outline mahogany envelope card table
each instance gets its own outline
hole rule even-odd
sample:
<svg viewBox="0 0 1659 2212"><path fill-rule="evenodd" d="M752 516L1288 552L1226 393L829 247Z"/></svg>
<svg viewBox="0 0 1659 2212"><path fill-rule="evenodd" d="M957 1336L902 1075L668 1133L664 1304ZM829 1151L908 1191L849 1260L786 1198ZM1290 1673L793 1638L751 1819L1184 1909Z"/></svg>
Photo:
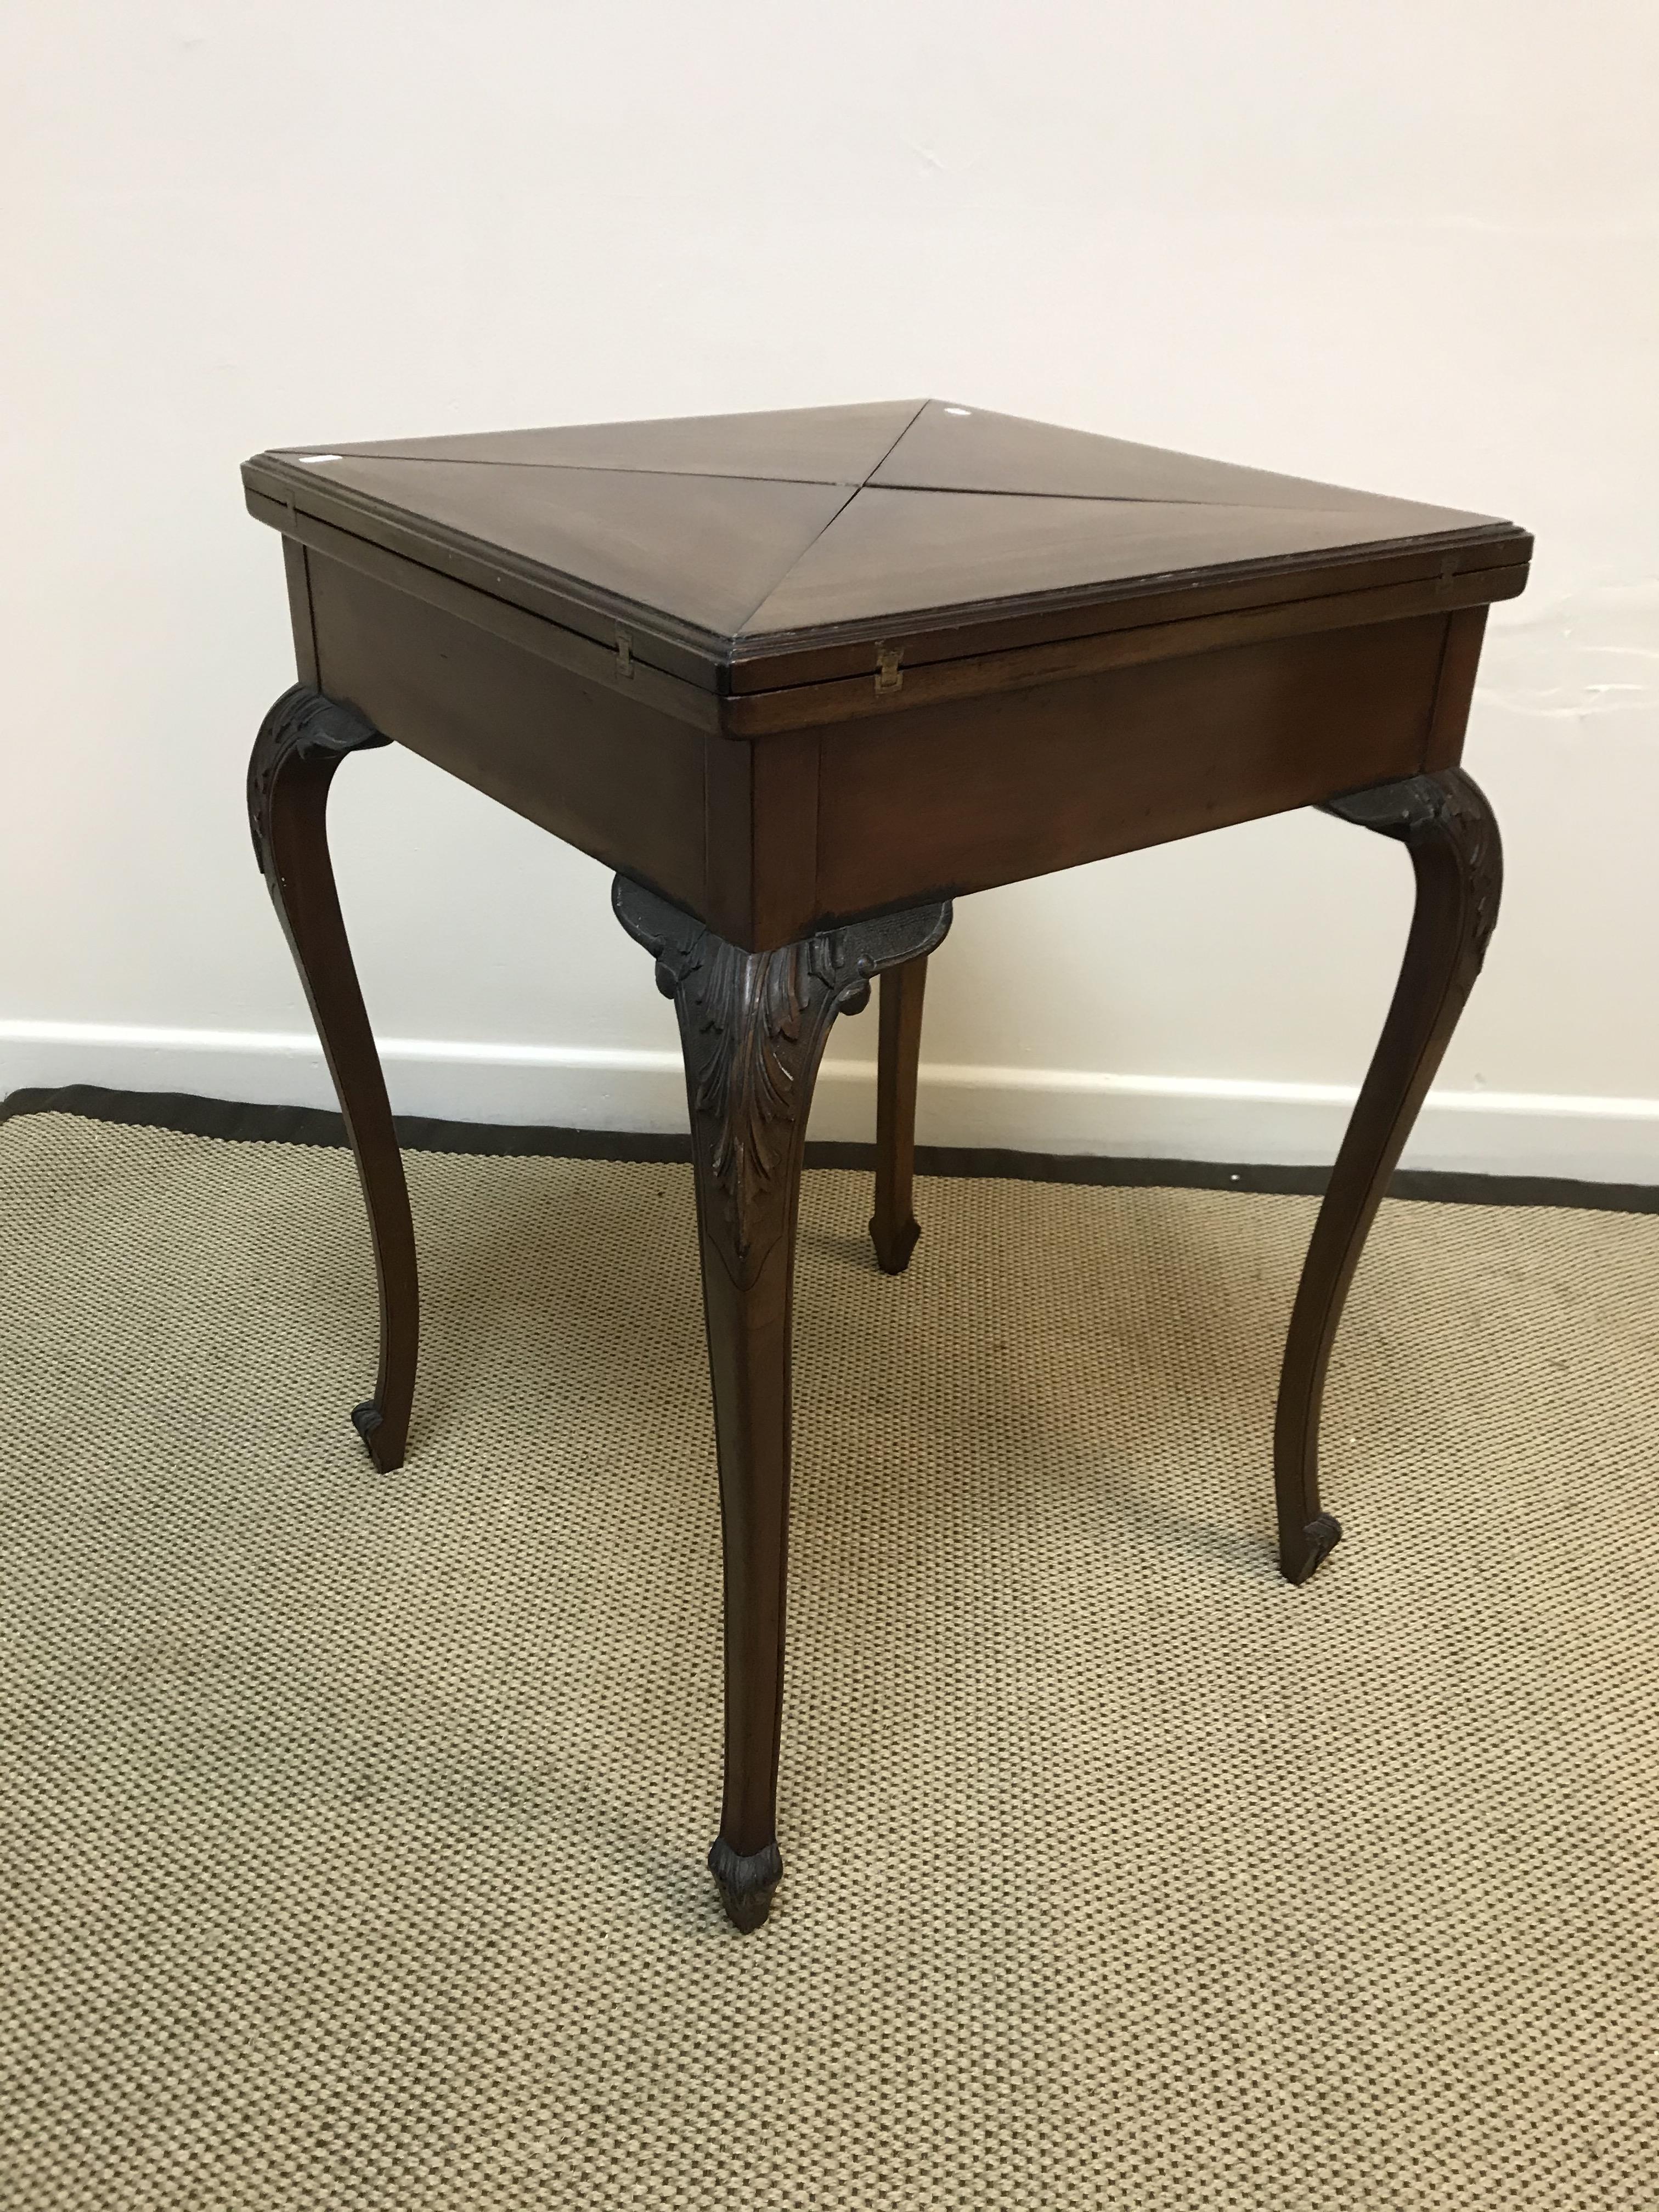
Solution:
<svg viewBox="0 0 1659 2212"><path fill-rule="evenodd" d="M1244 468L933 400L770 412L267 451L244 465L248 507L282 533L300 681L271 708L252 749L248 793L255 849L308 994L361 1174L379 1269L381 1358L374 1395L352 1417L380 1468L403 1462L416 1374L418 1290L410 1207L386 1089L343 929L325 836L328 784L346 753L396 741L597 858L615 872L613 906L678 1009L688 1087L723 1533L726 1720L723 1812L708 1862L732 1921L758 1926L782 1872L775 1831L790 1453L791 1296L799 1182L813 1079L831 1023L880 993L874 1248L890 1273L910 1258L914 1117L925 971L959 896L1291 808L1313 805L1407 847L1417 899L1399 982L1319 1213L1290 1322L1273 1441L1280 1567L1304 1583L1341 1533L1318 1494L1322 1384L1345 1296L1376 1209L1481 962L1499 902L1499 836L1486 799L1458 765L1487 606L1523 589L1532 541L1510 522Z"/></svg>

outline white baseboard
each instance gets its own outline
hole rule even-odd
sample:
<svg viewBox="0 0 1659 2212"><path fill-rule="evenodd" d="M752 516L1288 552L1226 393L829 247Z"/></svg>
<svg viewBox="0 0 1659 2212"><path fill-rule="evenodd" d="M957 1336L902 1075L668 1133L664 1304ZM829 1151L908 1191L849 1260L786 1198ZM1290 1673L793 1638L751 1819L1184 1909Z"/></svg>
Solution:
<svg viewBox="0 0 1659 2212"><path fill-rule="evenodd" d="M921 1078L917 1133L924 1144L1295 1165L1331 1159L1355 1093L1352 1086L924 1063ZM687 1115L678 1057L675 1053L385 1038L380 1046L396 1109L464 1121L649 1131L683 1130ZM331 1106L334 1102L319 1050L311 1035L16 1020L0 1022L0 1091L87 1082L123 1090L181 1091L256 1103ZM1430 1094L1406 1159L1417 1168L1659 1184L1659 1099L1442 1090ZM822 1071L811 1121L815 1137L855 1140L872 1134L874 1064L834 1062Z"/></svg>

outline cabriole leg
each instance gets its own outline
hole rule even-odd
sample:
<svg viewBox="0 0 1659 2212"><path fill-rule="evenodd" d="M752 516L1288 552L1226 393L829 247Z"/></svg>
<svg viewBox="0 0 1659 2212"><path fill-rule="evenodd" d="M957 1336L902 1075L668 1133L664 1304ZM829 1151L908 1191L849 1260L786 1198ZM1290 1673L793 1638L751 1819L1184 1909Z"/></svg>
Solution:
<svg viewBox="0 0 1659 2212"><path fill-rule="evenodd" d="M658 986L676 1002L684 1058L692 1133L706 1326L715 1419L724 1553L726 1725L723 1810L708 1862L729 1919L746 1932L765 1921L782 1869L775 1825L781 1723L790 1455L792 1290L799 1189L807 1115L817 1070L835 1014L862 1009L877 972L929 952L945 936L951 910L945 902L839 928L769 953L734 948L660 896L619 876L612 900L622 925L656 957Z"/></svg>
<svg viewBox="0 0 1659 2212"><path fill-rule="evenodd" d="M248 767L248 803L255 852L295 961L333 1080L357 1167L371 1228L379 1283L380 1323L380 1370L373 1399L356 1407L351 1417L378 1468L389 1472L403 1463L418 1352L418 1296L416 1249L406 1186L384 1079L343 923L327 845L325 816L329 787L338 763L348 753L390 742L355 711L301 684L280 696L261 725Z"/></svg>
<svg viewBox="0 0 1659 2212"><path fill-rule="evenodd" d="M1458 769L1346 794L1326 803L1325 811L1405 843L1415 870L1416 903L1403 964L1381 1038L1364 1081L1322 1204L1295 1301L1281 1374L1275 1431L1275 1474L1281 1571L1293 1584L1305 1582L1340 1538L1340 1524L1320 1506L1318 1460L1320 1413L1328 1363L1347 1291L1376 1210L1480 969L1498 915L1502 875L1501 848L1496 819L1478 786Z"/></svg>

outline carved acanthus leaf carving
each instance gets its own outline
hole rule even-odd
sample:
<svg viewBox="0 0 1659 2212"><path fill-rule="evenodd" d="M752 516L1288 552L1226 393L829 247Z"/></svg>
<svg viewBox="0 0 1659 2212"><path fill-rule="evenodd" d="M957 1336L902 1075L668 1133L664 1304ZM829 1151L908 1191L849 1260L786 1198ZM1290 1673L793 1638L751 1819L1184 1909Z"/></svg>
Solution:
<svg viewBox="0 0 1659 2212"><path fill-rule="evenodd" d="M1449 842L1456 852L1473 909L1470 931L1474 970L1478 973L1496 922L1502 882L1502 852L1495 819L1483 793L1463 770L1455 768L1342 794L1322 803L1322 810L1350 823L1395 838L1413 849L1430 841Z"/></svg>
<svg viewBox="0 0 1659 2212"><path fill-rule="evenodd" d="M658 987L675 1000L680 1027L706 1228L735 1281L748 1282L787 1224L794 1151L801 1142L818 1060L836 1012L859 1011L868 1002L870 981L883 969L931 951L943 939L951 920L948 900L831 930L772 951L752 953L730 945L687 913L626 878L617 878L612 904L623 927L656 957Z"/></svg>
<svg viewBox="0 0 1659 2212"><path fill-rule="evenodd" d="M268 882L272 872L268 827L275 784L279 771L289 760L325 756L335 761L355 750L386 745L391 741L353 708L334 701L307 685L295 684L276 699L260 726L250 760L247 781L248 813L256 858Z"/></svg>

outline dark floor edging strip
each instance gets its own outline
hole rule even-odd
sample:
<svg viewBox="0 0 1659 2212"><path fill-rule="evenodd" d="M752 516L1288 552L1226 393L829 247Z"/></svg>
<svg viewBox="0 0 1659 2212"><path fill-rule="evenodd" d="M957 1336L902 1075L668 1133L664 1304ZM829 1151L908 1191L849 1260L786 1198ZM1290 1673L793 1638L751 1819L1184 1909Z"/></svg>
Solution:
<svg viewBox="0 0 1659 2212"><path fill-rule="evenodd" d="M1328 1168L1036 1153L1004 1149L917 1146L915 1164L918 1174L1097 1186L1219 1189L1273 1194L1320 1194L1328 1178ZM0 1101L0 1122L30 1113L60 1112L112 1124L155 1127L221 1139L343 1146L346 1142L341 1115L323 1109L229 1102L179 1093L123 1091L80 1085L55 1089L20 1089ZM397 1120L399 1140L406 1149L491 1157L552 1157L634 1162L690 1162L690 1136L469 1123L406 1115ZM1547 1206L1639 1213L1659 1212L1659 1185L1401 1170L1389 1183L1394 1199L1514 1206ZM806 1146L806 1166L872 1170L875 1148L872 1143L812 1141Z"/></svg>
<svg viewBox="0 0 1659 2212"><path fill-rule="evenodd" d="M0 1121L21 1114L57 1111L114 1124L162 1128L186 1134L240 1141L281 1142L340 1148L347 1143L342 1115L334 1110L229 1102L180 1093L122 1091L78 1085L55 1090L18 1090L0 1102ZM395 1124L404 1148L490 1156L548 1156L649 1161L690 1161L690 1138L457 1122L404 1115Z"/></svg>

